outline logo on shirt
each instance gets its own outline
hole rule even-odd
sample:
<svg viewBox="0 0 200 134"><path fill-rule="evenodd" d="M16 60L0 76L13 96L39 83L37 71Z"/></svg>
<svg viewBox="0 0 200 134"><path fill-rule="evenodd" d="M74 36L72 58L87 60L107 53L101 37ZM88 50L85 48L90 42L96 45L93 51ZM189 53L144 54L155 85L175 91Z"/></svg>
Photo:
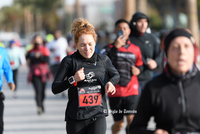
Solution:
<svg viewBox="0 0 200 134"><path fill-rule="evenodd" d="M134 84L133 87L134 89L138 89L138 85L136 84Z"/></svg>
<svg viewBox="0 0 200 134"><path fill-rule="evenodd" d="M82 87L79 91L79 93L85 93L85 91Z"/></svg>
<svg viewBox="0 0 200 134"><path fill-rule="evenodd" d="M147 40L146 39L145 44L149 44L150 42L151 41Z"/></svg>
<svg viewBox="0 0 200 134"><path fill-rule="evenodd" d="M136 59L136 58L135 54L129 53L117 53L117 56L120 57L134 59L132 60Z"/></svg>
<svg viewBox="0 0 200 134"><path fill-rule="evenodd" d="M95 73L93 72L88 72L90 73L86 74L86 78L89 79L90 79L95 76Z"/></svg>
<svg viewBox="0 0 200 134"><path fill-rule="evenodd" d="M146 40L145 43L146 44L150 47L151 47L150 41L148 40Z"/></svg>
<svg viewBox="0 0 200 134"><path fill-rule="evenodd" d="M98 90L102 88L100 87L102 86L99 85L95 86L89 87L89 90Z"/></svg>
<svg viewBox="0 0 200 134"><path fill-rule="evenodd" d="M85 78L84 82L88 82L90 83L96 81L98 80L96 79L92 79L95 75L95 73L93 72L88 72L90 73L86 74L86 80Z"/></svg>

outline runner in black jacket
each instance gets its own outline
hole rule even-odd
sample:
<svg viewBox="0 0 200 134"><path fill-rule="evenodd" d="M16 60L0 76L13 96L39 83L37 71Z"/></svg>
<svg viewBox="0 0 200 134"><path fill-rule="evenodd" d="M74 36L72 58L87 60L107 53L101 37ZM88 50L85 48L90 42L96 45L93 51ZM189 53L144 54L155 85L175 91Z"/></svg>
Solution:
<svg viewBox="0 0 200 134"><path fill-rule="evenodd" d="M73 21L72 30L72 34L74 34L74 39L78 50L73 55L65 57L62 61L60 65L54 81L52 85L52 90L54 94L59 93L69 88L68 94L69 100L65 116L67 123L66 129L68 134L104 134L106 131L106 123L105 116L108 115L107 111L106 97L105 93L115 93L115 89L114 85L118 83L119 79L119 75L117 71L113 66L109 58L104 55L100 55L95 53L96 35L93 26L87 21L83 19L77 19ZM109 82L107 82L106 86L103 85L104 78L106 74L109 76Z"/></svg>
<svg viewBox="0 0 200 134"><path fill-rule="evenodd" d="M194 40L192 36L186 31L182 29L175 29L166 37L165 42L165 52L168 58L168 62L165 68L163 73L159 76L147 83L141 96L137 109L137 113L130 127L130 133L133 134L194 134L192 132L198 132L196 134L200 134L200 104L199 100L200 96L200 73L195 66L194 61ZM149 120L151 116L155 116L156 127L156 131L150 131L146 129Z"/></svg>
<svg viewBox="0 0 200 134"><path fill-rule="evenodd" d="M142 56L143 64L143 71L138 75L139 87L139 94L140 94L142 89L146 83L147 82L153 77L153 69L156 69L161 63L163 59L162 58L162 52L159 43L156 39L155 36L150 33L147 33L146 31L149 25L150 20L149 19L146 15L140 12L136 12L133 16L131 21L130 22L131 33L129 37L130 37L131 44L132 43L140 48Z"/></svg>

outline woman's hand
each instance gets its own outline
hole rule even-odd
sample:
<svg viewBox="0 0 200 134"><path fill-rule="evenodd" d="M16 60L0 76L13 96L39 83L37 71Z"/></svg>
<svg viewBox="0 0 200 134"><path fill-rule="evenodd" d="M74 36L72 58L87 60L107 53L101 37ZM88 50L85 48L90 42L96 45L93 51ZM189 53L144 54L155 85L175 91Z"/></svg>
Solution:
<svg viewBox="0 0 200 134"><path fill-rule="evenodd" d="M107 82L106 87L105 85L105 90L106 94L109 93L113 94L111 95L115 94L116 90L114 86L111 82Z"/></svg>
<svg viewBox="0 0 200 134"><path fill-rule="evenodd" d="M157 129L154 133L155 134L170 134L165 130L161 129Z"/></svg>
<svg viewBox="0 0 200 134"><path fill-rule="evenodd" d="M76 82L77 82L81 81L85 79L84 68L83 66L82 68L75 73L74 78Z"/></svg>

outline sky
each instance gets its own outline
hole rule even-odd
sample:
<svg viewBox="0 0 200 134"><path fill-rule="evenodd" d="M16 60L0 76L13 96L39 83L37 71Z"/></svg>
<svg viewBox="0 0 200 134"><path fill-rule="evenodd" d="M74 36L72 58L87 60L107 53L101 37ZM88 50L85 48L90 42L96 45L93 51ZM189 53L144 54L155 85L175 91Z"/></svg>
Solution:
<svg viewBox="0 0 200 134"><path fill-rule="evenodd" d="M4 6L10 6L12 4L13 0L0 0L0 8L2 8Z"/></svg>
<svg viewBox="0 0 200 134"><path fill-rule="evenodd" d="M4 6L10 6L13 2L13 0L0 0L0 8L2 8ZM71 5L73 5L74 4L76 0L65 0L65 3ZM80 0L81 4L83 2L90 2L94 0L83 0L85 1L81 0ZM101 2L104 1L113 1L111 0L100 0Z"/></svg>
<svg viewBox="0 0 200 134"><path fill-rule="evenodd" d="M13 2L13 0L0 0L0 8L2 8L4 6L10 6ZM65 3L68 4L73 5L74 4L76 0L65 0ZM82 1L83 0L81 0L81 1Z"/></svg>

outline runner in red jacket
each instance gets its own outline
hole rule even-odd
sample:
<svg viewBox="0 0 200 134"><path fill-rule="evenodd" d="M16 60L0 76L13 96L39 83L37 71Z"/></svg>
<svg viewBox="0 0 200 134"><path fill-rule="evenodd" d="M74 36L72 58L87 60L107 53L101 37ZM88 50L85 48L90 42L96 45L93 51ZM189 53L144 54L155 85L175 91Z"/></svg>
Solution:
<svg viewBox="0 0 200 134"><path fill-rule="evenodd" d="M143 64L142 59L141 52L139 47L134 45L130 42L129 37L130 31L129 24L126 20L122 19L121 19L116 22L115 27L115 31L117 35L117 39L114 43L107 46L101 51L102 54L106 54L111 60L115 68L116 68L120 75L120 79L119 83L115 86L116 90L116 92L114 95L108 94L109 100L110 105L115 123L112 127L112 132L113 134L117 134L123 127L123 119L124 115L126 115L127 121L127 128L128 128L134 116L135 112L135 108L137 103L138 89L139 86L137 76L142 70L142 66ZM121 30L123 35L118 36L118 32L119 34Z"/></svg>

